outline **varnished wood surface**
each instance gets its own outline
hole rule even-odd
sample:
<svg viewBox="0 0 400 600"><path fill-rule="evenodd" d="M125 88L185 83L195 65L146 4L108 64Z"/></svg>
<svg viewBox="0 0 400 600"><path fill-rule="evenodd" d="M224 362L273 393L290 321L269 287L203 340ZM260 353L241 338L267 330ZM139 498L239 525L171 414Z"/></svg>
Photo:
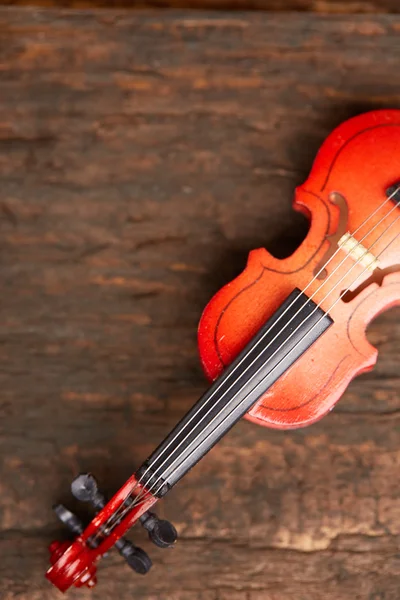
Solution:
<svg viewBox="0 0 400 600"><path fill-rule="evenodd" d="M398 0L0 0L0 5L39 6L43 7L76 8L122 8L131 9L147 7L160 8L176 8L218 10L251 10L274 11L307 11L323 13L363 13L367 14L376 13L400 13L400 4Z"/></svg>
<svg viewBox="0 0 400 600"><path fill-rule="evenodd" d="M305 233L305 222L291 211L292 189L306 178L316 151L328 132L343 119L369 108L399 106L400 19L393 17L322 17L173 13L82 12L5 9L0 11L0 166L1 170L0 279L2 283L0 341L1 391L0 597L4 600L54 600L61 596L44 581L48 542L63 534L50 509L55 501L71 502L68 490L71 479L80 471L91 470L110 493L124 481L205 388L196 350L196 324L210 296L244 267L248 251L264 245L279 255L290 253ZM181 538L173 552L151 548L141 531L131 536L150 551L156 566L146 579L132 574L114 554L104 561L95 592L72 591L69 598L176 600L397 600L400 580L399 419L400 312L395 310L382 316L370 329L370 340L380 348L380 361L375 372L355 381L333 414L309 429L285 433L265 430L242 421L160 505L160 511L176 524Z"/></svg>

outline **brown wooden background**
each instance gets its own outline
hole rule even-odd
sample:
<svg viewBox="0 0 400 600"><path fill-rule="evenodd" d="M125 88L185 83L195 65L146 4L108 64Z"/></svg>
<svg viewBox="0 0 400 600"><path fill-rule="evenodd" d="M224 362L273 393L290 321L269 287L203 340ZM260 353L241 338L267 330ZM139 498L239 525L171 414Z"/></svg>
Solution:
<svg viewBox="0 0 400 600"><path fill-rule="evenodd" d="M242 10L285 11L311 11L325 13L400 13L400 0L0 0L0 5L39 6L45 7L94 8L127 8L127 9L148 7L153 8L186 8L193 9Z"/></svg>
<svg viewBox="0 0 400 600"><path fill-rule="evenodd" d="M196 351L196 324L210 296L243 268L250 249L264 245L282 257L296 247L307 229L304 221L290 210L293 188L307 177L315 152L329 131L343 119L372 107L400 107L400 18L393 15L360 16L293 14L39 10L4 7L0 10L0 278L2 285L0 339L0 530L0 599L53 600L61 596L42 578L47 565L47 543L63 534L50 509L55 501L71 502L68 490L71 479L80 471L93 470L108 491L116 489L206 388ZM173 552L152 548L141 531L133 531L133 538L150 551L156 566L146 579L131 573L116 554L104 560L95 592L71 592L69 598L172 600L398 600L400 577L400 502L399 498L400 428L399 368L400 350L399 310L384 314L370 329L370 339L381 351L376 371L355 381L333 414L309 429L286 433L264 430L242 421L159 506L179 529L180 540Z"/></svg>

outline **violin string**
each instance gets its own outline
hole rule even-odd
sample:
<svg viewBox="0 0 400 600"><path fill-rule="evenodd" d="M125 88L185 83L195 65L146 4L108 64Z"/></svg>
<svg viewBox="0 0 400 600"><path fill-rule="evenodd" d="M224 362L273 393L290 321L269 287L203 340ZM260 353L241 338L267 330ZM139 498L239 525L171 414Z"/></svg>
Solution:
<svg viewBox="0 0 400 600"><path fill-rule="evenodd" d="M229 417L233 413L238 409L252 392L263 383L265 378L255 386L227 416L224 420L219 423L217 427L208 434L178 466L179 469L190 457ZM362 260L365 255L365 253L340 280L325 297L308 317L292 333L285 341L289 341L295 334L312 316L331 294ZM346 294L369 269L368 265L357 277L344 292L341 293L339 297L327 311L326 314L328 314ZM374 243L371 248L383 238L391 228L395 224L400 220L400 215L379 237ZM277 363L268 376L276 370L280 365L296 348L300 342L298 342L285 356L282 360ZM169 477L175 473L176 469L166 475L160 476L156 482L147 491L152 493L159 480ZM377 256L378 259L394 242L400 235L399 233ZM309 335L313 330L324 318L325 313L321 318L305 335L301 341ZM185 449L185 451L195 443L204 432L203 430ZM215 420L220 416L219 412L207 425L206 430L210 427ZM168 470L180 460L181 456L179 456L169 465ZM153 495L158 493L166 483L163 481L160 487L155 491ZM266 364L272 360L279 350L279 347L276 352L269 358ZM256 377L260 369L251 377L250 381ZM230 405L235 398L240 392L240 390L229 403ZM140 493L136 498L140 501Z"/></svg>
<svg viewBox="0 0 400 600"><path fill-rule="evenodd" d="M285 324L284 328L279 331L279 335L283 332L303 309L317 294L328 282L349 257L347 254L327 278L323 281L320 287L308 298L306 302L290 320ZM382 218L372 229L368 231L358 243L357 246L361 246L362 242L396 209L398 205L396 204L391 211ZM157 458L157 460L161 457L173 442L176 438L173 438L160 454ZM225 396L236 382L236 380L218 399L218 403ZM322 271L343 247L339 246L336 252L321 270ZM271 346L278 336L277 336L271 340L263 350L264 352ZM246 373L249 369L259 357L258 355L248 366L242 374ZM215 394L215 390L203 405L202 408L206 405ZM277 321L279 321L287 311L296 301L295 299ZM174 447L174 452L186 441L185 437L175 449ZM150 470L152 465L150 464L146 471L142 474L141 479ZM185 428L197 414L196 412L189 421L185 424ZM206 417L208 413L206 413L200 421L195 426L199 425ZM253 348L255 348L266 335L265 333ZM157 468L157 471L164 465L167 459ZM312 282L304 289L303 293L309 288ZM360 226L356 232L360 230L362 226ZM273 327L266 333L270 333ZM231 376L236 369L229 375ZM184 429L179 432L181 434ZM243 358L239 364L244 360ZM141 482L139 478L138 483ZM368 222L368 218L367 220L364 222Z"/></svg>
<svg viewBox="0 0 400 600"><path fill-rule="evenodd" d="M353 236L374 216L400 191L400 185L394 191L354 232L352 235ZM346 256L342 261L330 275L315 292L314 295L307 299L306 303L299 310L297 314L285 325L285 329L290 323L303 309L306 305L322 288L340 267L349 257L347 254ZM111 520L111 528L112 526L112 521L118 520L132 507L132 505L127 509L122 506L113 514L105 525L107 526ZM399 206L400 202L395 204L391 211L382 218L362 239L358 244L360 247L362 242L367 237ZM334 254L321 269L314 278L302 292L303 294L318 277L321 272L325 269L341 249L340 245ZM146 473L150 470L152 465L150 464L146 470L135 484L126 499L130 498L135 490L143 479ZM167 446L163 450L163 451L158 458L166 451L175 440L177 438L173 438ZM211 399L219 389L218 387L209 398L204 405L211 400ZM164 462L156 469L155 474L162 468L166 461L165 459ZM265 352L268 348L278 336L276 336L262 352ZM292 303L281 316L281 319L294 303L295 299ZM188 436L186 436L174 451L176 451L182 443L186 440ZM143 490L136 498L136 500L143 496ZM192 416L191 420L198 414L196 413ZM222 395L218 400L218 403L223 397ZM189 424L190 420L186 424L186 428ZM284 330L280 330L279 335ZM209 410L203 418L210 412ZM361 260L365 255L363 253ZM257 344L263 339L262 337ZM225 393L231 389L230 387ZM212 408L216 407L214 404ZM241 364L239 363L236 368ZM369 251L367 249L365 253Z"/></svg>
<svg viewBox="0 0 400 600"><path fill-rule="evenodd" d="M221 427L229 416L237 410L246 399L248 395L248 393L241 401L228 415L225 419L218 424L216 428L209 433L200 443L183 461L178 468L179 468L188 460L195 450L196 450L220 427ZM341 293L339 297L330 308L327 312L327 315L346 294L357 282L364 273L370 269L367 266L364 270L348 288ZM377 257L380 257L400 236L400 234L397 234ZM307 332L306 337L313 331L324 318L325 314L318 322L314 324L312 328ZM301 342L298 342L288 353L284 358L291 354ZM162 488L164 484L164 481L159 488L154 491L153 495L156 495ZM264 382L260 381L249 394ZM170 473L169 476L173 475L176 470ZM274 368L275 369L279 366L279 362ZM137 500L142 500L139 496ZM212 422L206 426L209 427ZM150 494L151 490L149 490Z"/></svg>
<svg viewBox="0 0 400 600"><path fill-rule="evenodd" d="M306 301L300 309L295 313L274 338L269 341L262 351L246 368L240 375L244 375L254 364L260 357L289 326L305 307L324 287L347 260L350 257L347 253L346 255L319 287ZM386 215L358 242L357 247L361 246L363 241L389 216L396 210L397 206L396 204L391 211ZM217 400L217 405L232 388L236 384L236 379L224 392ZM208 415L215 406L215 403L203 416L196 424L197 427ZM174 450L175 453L186 440L188 436L185 436ZM173 439L156 459L158 460L176 438ZM168 459L168 457L156 468L155 474L163 466ZM261 338L262 339L273 330L272 326ZM212 394L202 406L203 409L208 403L210 399L214 394ZM179 433L181 434L187 426L188 422L185 426ZM291 306L297 301L295 300L289 305ZM150 470L152 465L150 464L147 470ZM363 257L369 250L369 249L364 252ZM258 344L258 343L253 346L253 350ZM343 249L340 245L338 250ZM198 411L193 415L196 416L199 411ZM375 244L380 240L376 240ZM231 373L229 379L230 379L232 374ZM283 314L288 311L286 310Z"/></svg>
<svg viewBox="0 0 400 600"><path fill-rule="evenodd" d="M399 203L396 203L396 204L393 208L384 218L380 220L378 224L377 224L364 236L363 240L373 232L385 218L386 218L398 207ZM369 252L369 249L365 250L365 251L361 257L344 277L337 283L335 287L336 287L340 284L343 279L348 276L349 272L351 272L355 266L361 262L367 252ZM393 222L392 223L374 243L370 248L372 248L387 232L392 226L396 223L397 219ZM385 205L387 201L396 195L400 188L397 188L394 193L390 195L390 196L373 214L376 214L380 208ZM125 514L123 511L122 514L117 514L118 511L115 512L112 518L116 518L118 519L122 518L123 514ZM159 479L147 490L150 494L153 488L154 490L154 486L157 485L157 484L160 479L160 476ZM146 491L142 492L136 498L137 503L146 493ZM372 216L372 214L364 223L364 224L360 225L358 229L355 232L355 233L360 230L366 222L368 222ZM329 293L321 302L323 303L328 296L332 293L335 288L333 288ZM164 463L165 465L165 460L157 469L155 473L157 473L162 467ZM340 264L343 264L347 258L349 258L348 254ZM326 279L319 288L320 290L327 281ZM137 486L137 482L136 484L130 493L131 495ZM190 446L191 445L195 442L197 438L196 438L191 442ZM341 248L342 247L339 247L335 254L336 255ZM123 509L127 511L131 509L132 505L127 509ZM304 306L309 302L311 298L310 299L309 298ZM174 449L174 453L179 447L178 445L178 447ZM334 257L331 257L330 261L328 261L327 265L332 259ZM218 414L214 417L216 418L219 416ZM361 245L361 242L359 242L358 245ZM180 443L182 443L186 440L182 440L182 442ZM271 356L269 360L273 359L272 358ZM263 351L263 353L266 349L266 347ZM299 312L301 311L303 307L302 307ZM211 423L206 426L208 427ZM325 268L323 266L322 270ZM336 270L339 268L337 266ZM361 276L360 274L358 278ZM308 287L311 285L310 283ZM316 291L314 295L317 293ZM292 335L294 335L294 331ZM333 274L332 272L331 277Z"/></svg>
<svg viewBox="0 0 400 600"><path fill-rule="evenodd" d="M365 219L351 235L353 237L381 210L393 199L400 190L399 185L369 216ZM342 248L339 246L335 252L321 268L314 277L303 290L302 295L306 292L335 258ZM305 306L322 288L331 278L342 265L348 257L346 256L343 260L328 277L323 282L319 289L314 293L285 326L288 327ZM287 313L297 300L296 297L282 313L274 323L268 332L261 337L253 347L253 349L257 347L268 333L269 334L274 329ZM132 494L151 469L151 463L143 472L130 492ZM222 382L211 394L202 407L203 408L213 399L222 385ZM157 459L161 458L167 451L174 442L176 438L172 438L168 444L163 449ZM184 431L196 417L198 413L197 411L189 418L184 427L180 432ZM229 377L230 379L246 358L245 356L236 364ZM358 243L358 247L370 235L373 230L370 230ZM378 226L390 215L385 215L376 226ZM264 350L265 351L276 339L275 337ZM232 386L217 400L220 401Z"/></svg>
<svg viewBox="0 0 400 600"><path fill-rule="evenodd" d="M398 186L373 213L369 215L351 235L353 237L382 209L393 199L400 190L400 186ZM313 278L302 291L303 295L319 277L334 259L342 248L339 246L335 252L320 269ZM296 302L298 298L295 298L276 320L271 327L256 343L253 347L253 349L257 347L265 337L268 334L274 329ZM323 282L319 289L307 301L292 318L286 325L287 328L306 305L320 290L330 279L345 261L347 259L347 255L342 262L336 268ZM136 488L143 480L147 474L151 469L151 463L141 475L131 493L133 493ZM203 408L213 399L222 385L222 381L214 390L202 407ZM229 376L230 379L246 358L246 354L234 367ZM172 438L168 444L163 449L158 457L158 460L164 454L174 442L176 438ZM189 418L184 427L180 432L184 431L196 417L198 413L198 411ZM373 230L370 230L358 243L358 247L368 237ZM218 401L222 399L231 388L228 388ZM385 215L377 225L378 227L385 218L390 215ZM266 350L276 339L275 337L264 350ZM250 368L252 364L247 367Z"/></svg>

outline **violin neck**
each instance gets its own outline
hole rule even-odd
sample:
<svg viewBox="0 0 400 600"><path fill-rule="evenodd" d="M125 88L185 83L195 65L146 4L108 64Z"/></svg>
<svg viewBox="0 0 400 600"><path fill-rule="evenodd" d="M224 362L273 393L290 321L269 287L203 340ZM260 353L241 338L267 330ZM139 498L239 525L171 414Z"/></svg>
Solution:
<svg viewBox="0 0 400 600"><path fill-rule="evenodd" d="M162 496L198 462L290 367L333 323L332 319L300 290L295 289L274 315L267 322L233 362L175 427L135 474L148 491L157 496ZM284 327L290 322L290 327Z"/></svg>

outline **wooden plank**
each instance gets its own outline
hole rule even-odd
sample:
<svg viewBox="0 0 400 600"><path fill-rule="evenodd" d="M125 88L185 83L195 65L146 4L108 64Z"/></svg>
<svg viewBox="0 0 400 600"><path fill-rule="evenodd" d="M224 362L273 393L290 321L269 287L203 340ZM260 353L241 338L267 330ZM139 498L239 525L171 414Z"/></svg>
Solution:
<svg viewBox="0 0 400 600"><path fill-rule="evenodd" d="M0 10L3 35L0 48L0 136L1 202L0 235L1 316L0 521L1 534L0 595L3 600L59 598L42 577L47 564L46 544L61 532L50 510L54 501L70 501L68 485L77 472L91 470L110 492L119 486L205 388L197 357L195 329L203 307L215 291L243 268L250 249L264 245L283 256L293 250L305 233L305 222L290 209L293 188L307 177L313 157L328 132L343 119L372 107L399 106L399 17L336 17L171 13L83 12L6 9ZM151 552L156 566L147 578L134 577L114 555L108 559L95 592L72 592L69 598L133 598L187 600L310 600L398 599L400 522L399 515L400 408L399 387L400 333L399 310L384 314L371 328L370 338L382 353L376 371L354 382L334 413L312 428L286 433L264 430L244 422L237 426L160 505L160 511L177 524L181 539L173 553L150 548L141 531L132 536Z"/></svg>
<svg viewBox="0 0 400 600"><path fill-rule="evenodd" d="M367 14L380 13L400 13L400 5L398 0L61 0L12 0L0 0L0 4L24 6L58 7L79 9L102 8L114 8L136 9L145 7L150 8L175 8L217 10L251 10L274 11L308 11L320 13L340 13L344 14L357 13Z"/></svg>

